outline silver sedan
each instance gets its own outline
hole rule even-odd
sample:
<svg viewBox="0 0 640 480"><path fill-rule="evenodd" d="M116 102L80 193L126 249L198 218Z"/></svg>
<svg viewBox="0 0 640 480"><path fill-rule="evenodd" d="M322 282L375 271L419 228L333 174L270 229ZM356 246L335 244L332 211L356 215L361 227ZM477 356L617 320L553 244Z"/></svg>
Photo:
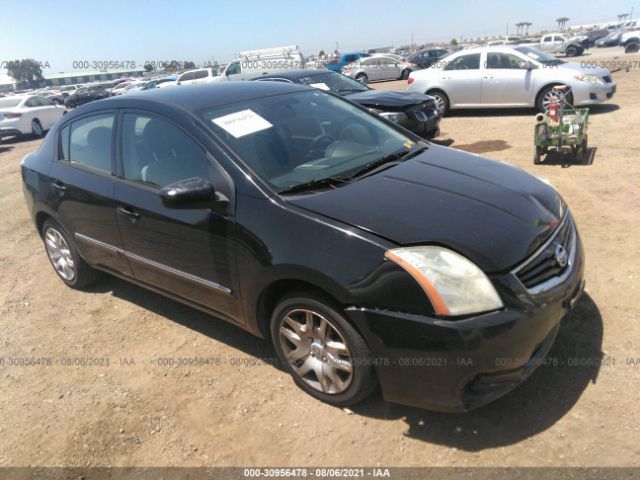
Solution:
<svg viewBox="0 0 640 480"><path fill-rule="evenodd" d="M412 71L418 67L410 63L404 62L395 57L385 56L373 56L362 58L342 68L342 73L365 84L371 81L379 81L390 80L407 79Z"/></svg>
<svg viewBox="0 0 640 480"><path fill-rule="evenodd" d="M552 99L554 85L564 85L570 87L569 101L576 106L592 105L606 101L614 95L616 87L609 70L590 66L589 62L577 63L564 61L528 46L504 47L497 46L468 49L452 54L440 60L430 68L412 72L408 80L408 90L427 94L435 98L439 110L445 113L450 109L480 108L536 107L542 112Z"/></svg>

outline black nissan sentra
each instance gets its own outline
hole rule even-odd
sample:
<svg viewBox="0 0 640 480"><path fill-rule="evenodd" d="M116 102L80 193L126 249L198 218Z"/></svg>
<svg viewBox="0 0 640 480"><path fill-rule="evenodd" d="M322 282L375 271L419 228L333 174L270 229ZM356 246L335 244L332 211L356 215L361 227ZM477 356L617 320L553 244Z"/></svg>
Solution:
<svg viewBox="0 0 640 480"><path fill-rule="evenodd" d="M82 288L108 272L226 320L271 341L284 367L303 390L323 401L339 406L357 403L379 386L388 401L447 411L465 411L487 403L524 382L551 347L561 319L575 303L583 288L583 251L569 208L555 189L519 168L429 143L364 108L325 91L275 82L231 82L218 85L182 86L96 101L67 114L48 134L38 150L22 160L22 175L27 202L55 272L69 287Z"/></svg>

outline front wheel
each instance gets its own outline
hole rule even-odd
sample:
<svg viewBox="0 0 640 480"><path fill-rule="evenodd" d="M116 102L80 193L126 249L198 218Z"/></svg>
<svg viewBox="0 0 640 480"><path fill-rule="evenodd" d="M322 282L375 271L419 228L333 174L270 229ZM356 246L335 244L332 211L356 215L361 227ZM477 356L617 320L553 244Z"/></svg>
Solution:
<svg viewBox="0 0 640 480"><path fill-rule="evenodd" d="M572 46L571 46L566 49L566 56L571 57L575 56L578 54L578 50L576 47Z"/></svg>
<svg viewBox="0 0 640 480"><path fill-rule="evenodd" d="M371 359L371 354L363 338L332 303L330 300L303 292L299 292L283 298L274 310L271 321L271 336L279 360L291 375L298 386L313 397L330 404L338 406L355 404L370 395L376 384Z"/></svg>
<svg viewBox="0 0 640 480"><path fill-rule="evenodd" d="M400 78L400 80L407 80L411 72L409 69L406 69L402 71Z"/></svg>
<svg viewBox="0 0 640 480"><path fill-rule="evenodd" d="M556 85L550 85L542 90L537 97L536 106L540 112L545 113L548 107L551 102L557 99L558 95L553 90ZM566 94L566 101L571 105L573 105L573 97L571 92Z"/></svg>
<svg viewBox="0 0 640 480"><path fill-rule="evenodd" d="M356 80L361 83L363 84L367 84L368 82L368 77L366 74L362 73L356 76Z"/></svg>

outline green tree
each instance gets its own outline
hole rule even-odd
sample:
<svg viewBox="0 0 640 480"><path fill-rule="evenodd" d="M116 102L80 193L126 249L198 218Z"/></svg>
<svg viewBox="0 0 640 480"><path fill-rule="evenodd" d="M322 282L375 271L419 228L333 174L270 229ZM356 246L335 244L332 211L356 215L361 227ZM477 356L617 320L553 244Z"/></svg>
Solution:
<svg viewBox="0 0 640 480"><path fill-rule="evenodd" d="M192 61L184 61L183 64L183 68L186 69L192 69L196 68L196 66L194 62Z"/></svg>
<svg viewBox="0 0 640 480"><path fill-rule="evenodd" d="M154 68L152 64L148 62L144 64L144 69L146 72L150 72L153 71Z"/></svg>
<svg viewBox="0 0 640 480"><path fill-rule="evenodd" d="M458 45L458 41L454 38L453 38L450 43L452 46L456 46Z"/></svg>
<svg viewBox="0 0 640 480"><path fill-rule="evenodd" d="M16 81L18 88L35 87L39 86L40 83L44 81L40 64L32 59L24 59L6 62L6 73Z"/></svg>
<svg viewBox="0 0 640 480"><path fill-rule="evenodd" d="M325 57L325 53L324 50L320 50L319 54L318 55L319 58L321 58Z"/></svg>

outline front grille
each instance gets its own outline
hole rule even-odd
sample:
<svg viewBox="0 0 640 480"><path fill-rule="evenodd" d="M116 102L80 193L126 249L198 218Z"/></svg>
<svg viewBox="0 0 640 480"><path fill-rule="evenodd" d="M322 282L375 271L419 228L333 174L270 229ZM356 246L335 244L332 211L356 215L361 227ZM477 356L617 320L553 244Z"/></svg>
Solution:
<svg viewBox="0 0 640 480"><path fill-rule="evenodd" d="M610 83L612 82L612 78L609 76L604 76L602 77L605 83Z"/></svg>
<svg viewBox="0 0 640 480"><path fill-rule="evenodd" d="M562 275L571 265L572 248L575 248L574 242L575 228L570 218L567 216L562 223L556 230L550 240L546 242L542 249L537 252L520 267L516 271L516 275L525 287L529 289L533 288L552 278ZM558 263L564 258L564 262ZM562 253L562 248L564 251L564 256Z"/></svg>

